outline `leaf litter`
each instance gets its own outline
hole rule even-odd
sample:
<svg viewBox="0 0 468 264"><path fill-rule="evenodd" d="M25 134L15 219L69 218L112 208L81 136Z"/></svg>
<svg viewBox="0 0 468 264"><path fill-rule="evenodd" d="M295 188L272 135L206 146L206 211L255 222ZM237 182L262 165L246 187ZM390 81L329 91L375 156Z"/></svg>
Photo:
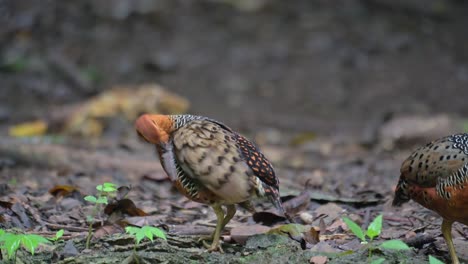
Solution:
<svg viewBox="0 0 468 264"><path fill-rule="evenodd" d="M215 225L215 217L207 206L191 201L180 195L168 181L153 153L142 147L134 134L130 133L124 149L118 144L103 140L90 143L76 138L69 142L66 138L59 142L49 141L45 138L34 140L15 138L0 138L0 155L9 157L14 162L3 165L0 175L8 184L2 190L0 198L0 224L2 228L15 228L52 237L55 231L62 229L66 231L62 243L58 243L56 259L81 256L89 258L103 249L102 244L109 245L108 252L123 252L132 250L132 241L123 233L126 226L155 226L167 231L168 245L149 242L138 245L150 255L150 247L144 246L150 243L161 251L182 250L188 259L203 252L196 237L211 234ZM284 206L288 213L294 217L296 224L284 224L284 217L263 201L254 202L256 213L252 214L240 208L222 235L227 258L234 257L237 251L252 258L256 249L266 253L271 249L279 250L280 245L285 245L292 250L297 250L299 256L311 263L338 263L343 258L359 258L361 244L350 232L341 217L347 216L360 225L365 226L379 213L383 212L383 230L381 236L376 239L380 242L392 239L401 239L415 248L414 253L422 259L429 254L440 256L446 248L440 235L440 218L432 212L411 203L398 210L392 208L389 204L398 174L399 162L408 153L407 149L389 149L378 144L370 148L364 148L353 142L335 142L333 138L319 138L326 149L303 147L303 144L310 144L319 139L314 136L275 148L265 147L267 157L269 149L279 152L296 153L275 166L280 176ZM119 188L115 198L110 199L93 223L94 234L92 239L93 247L85 252L83 244L87 232L86 216L93 208L84 201L84 196L95 193L95 187L104 182L114 182ZM456 224L454 235L458 252L463 257L467 227ZM312 165L304 165L305 160L313 161Z"/></svg>

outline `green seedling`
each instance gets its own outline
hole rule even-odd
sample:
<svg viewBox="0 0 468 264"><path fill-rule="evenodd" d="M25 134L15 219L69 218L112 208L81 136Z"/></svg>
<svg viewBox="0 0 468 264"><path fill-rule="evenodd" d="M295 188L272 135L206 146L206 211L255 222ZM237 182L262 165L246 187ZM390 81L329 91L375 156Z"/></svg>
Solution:
<svg viewBox="0 0 468 264"><path fill-rule="evenodd" d="M56 236L50 239L51 240L53 241L56 242L62 237L64 233L64 229L61 229L57 231L55 235Z"/></svg>
<svg viewBox="0 0 468 264"><path fill-rule="evenodd" d="M88 233L86 241L86 249L89 249L91 239L93 232L92 226L95 218L98 215L103 204L107 206L109 198L115 197L117 192L117 188L116 184L107 182L101 185L97 185L96 188L98 191L98 197L90 195L84 197L84 200L94 204L93 212L89 215L87 215L87 221L89 225L88 228Z"/></svg>
<svg viewBox="0 0 468 264"><path fill-rule="evenodd" d="M156 227L148 226L139 227L127 226L125 229L127 233L133 236L135 241L133 253L134 253L134 260L139 264L139 260L136 254L136 249L139 244L144 238L148 238L151 241L153 241L153 237L155 236L162 239L167 240L164 231Z"/></svg>
<svg viewBox="0 0 468 264"><path fill-rule="evenodd" d="M33 255L38 247L39 245L48 244L52 243L47 239L39 235L33 234L18 234L6 232L0 228L0 248L2 252L6 252L8 259L13 259L14 263L16 263L16 255L18 250L21 246L28 251Z"/></svg>
<svg viewBox="0 0 468 264"><path fill-rule="evenodd" d="M376 249L404 250L409 250L410 248L407 244L402 241L397 239L393 240L389 240L379 244L376 247L372 242L375 238L379 236L382 230L382 226L383 218L382 213L370 223L365 233L354 221L347 217L343 217L343 220L354 235L360 239L362 244L366 245L368 250L368 263L375 264L379 264L384 262L386 258L380 258L370 261L372 257L372 252ZM370 239L368 241L366 237Z"/></svg>
<svg viewBox="0 0 468 264"><path fill-rule="evenodd" d="M165 240L167 239L165 234L164 231L159 228L150 226L144 226L140 228L140 227L127 226L125 229L127 233L135 237L135 249L144 238L148 238L151 241L153 241L154 236L161 238Z"/></svg>

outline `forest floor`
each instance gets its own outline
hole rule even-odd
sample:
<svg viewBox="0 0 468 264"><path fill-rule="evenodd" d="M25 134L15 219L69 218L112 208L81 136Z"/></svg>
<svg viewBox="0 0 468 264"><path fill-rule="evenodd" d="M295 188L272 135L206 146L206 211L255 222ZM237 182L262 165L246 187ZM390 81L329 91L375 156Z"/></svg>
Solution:
<svg viewBox="0 0 468 264"><path fill-rule="evenodd" d="M18 263L132 263L133 239L122 228L127 224L157 226L167 232L167 240L143 241L137 248L141 263L326 263L361 263L381 256L391 263L427 263L428 254L449 262L446 245L440 233L441 217L413 202L394 209L391 202L401 163L415 147L447 134L466 131L468 122L461 117L467 115L468 56L466 27L468 6L463 1L445 1L444 5L431 8L414 4L390 4L386 1L298 1L294 6L281 1L262 1L258 10L235 5L230 1L156 1L159 5L136 1L118 0L126 9L101 1L81 1L72 4L62 1L0 1L0 12L10 18L1 30L0 102L0 226L7 230L13 228L52 238L57 230L65 229L64 236L56 243L42 247L32 256L24 250L17 252ZM285 223L266 201L257 201L255 216L240 208L223 233L225 254L207 253L197 240L200 235L209 234L215 226L215 215L209 207L189 201L174 190L161 168L153 147L138 141L132 125L137 114L148 111L169 113L186 112L210 116L226 123L257 143L276 168L283 200L305 232L283 230L282 235L263 234ZM94 233L90 249L85 249L87 218L94 206L82 199L87 195L97 195L96 186L105 182L126 186L127 198L146 214L126 212L127 207L99 212L93 223ZM342 216L348 216L365 228L378 214L383 214L383 228L374 245L390 239L401 239L413 247L408 251L374 250L372 256L343 223ZM460 258L468 263L468 227L455 223L453 230L455 247ZM97 96L122 89L147 91L148 86L162 92L157 94L129 93L137 99L128 101L129 94L113 93L109 104L96 100ZM40 120L32 130L40 136L20 137L8 130L21 122ZM310 237L311 229L319 231L320 242ZM47 126L47 133L42 132L41 125Z"/></svg>

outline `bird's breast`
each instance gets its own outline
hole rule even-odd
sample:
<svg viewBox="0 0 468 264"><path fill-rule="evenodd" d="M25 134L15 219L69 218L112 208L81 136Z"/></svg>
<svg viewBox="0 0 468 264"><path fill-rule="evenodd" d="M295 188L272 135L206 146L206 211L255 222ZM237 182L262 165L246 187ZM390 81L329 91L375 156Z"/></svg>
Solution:
<svg viewBox="0 0 468 264"><path fill-rule="evenodd" d="M445 187L445 192L449 193L449 198L443 197L440 195L434 187L428 188L412 185L409 187L410 197L418 203L427 208L435 211L444 218L449 220L461 222L468 225L468 192L466 191L468 187L468 183L465 182L463 185Z"/></svg>

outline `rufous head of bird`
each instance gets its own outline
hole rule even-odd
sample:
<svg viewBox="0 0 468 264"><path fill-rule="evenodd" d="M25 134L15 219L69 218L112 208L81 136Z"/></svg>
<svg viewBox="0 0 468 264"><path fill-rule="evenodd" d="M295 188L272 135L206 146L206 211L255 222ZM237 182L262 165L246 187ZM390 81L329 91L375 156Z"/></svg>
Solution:
<svg viewBox="0 0 468 264"><path fill-rule="evenodd" d="M173 122L169 116L165 115L159 115L143 114L136 120L135 125L138 134L145 140L149 142L154 144L158 144L165 143L169 141L170 134L173 130Z"/></svg>

